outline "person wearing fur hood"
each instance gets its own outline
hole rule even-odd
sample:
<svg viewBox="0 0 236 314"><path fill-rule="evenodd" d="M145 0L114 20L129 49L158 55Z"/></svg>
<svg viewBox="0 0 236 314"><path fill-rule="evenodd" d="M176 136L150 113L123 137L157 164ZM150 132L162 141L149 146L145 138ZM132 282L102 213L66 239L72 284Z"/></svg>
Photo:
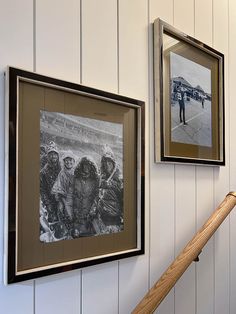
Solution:
<svg viewBox="0 0 236 314"><path fill-rule="evenodd" d="M116 162L113 152L109 146L104 147L104 153L101 159L101 173L99 191L98 211L100 214L101 219L104 225L104 233L111 233L118 232L123 230L123 184L121 176L120 171Z"/></svg>
<svg viewBox="0 0 236 314"><path fill-rule="evenodd" d="M99 187L99 181L98 170L96 165L94 161L89 156L83 156L75 169L74 176L74 189L73 193L74 199L74 203L73 205L75 217L75 232L77 232L79 237L91 236L96 234L96 231L93 226L93 215L95 207L96 202L98 197Z"/></svg>
<svg viewBox="0 0 236 314"><path fill-rule="evenodd" d="M48 221L51 222L57 221L58 219L56 211L57 204L54 193L53 195L52 192L52 188L54 184L61 169L59 157L59 152L54 142L51 142L48 147L47 150L47 162L44 166L40 172L40 193L42 204L46 209L48 213Z"/></svg>
<svg viewBox="0 0 236 314"><path fill-rule="evenodd" d="M52 190L52 194L54 194L57 201L57 208L59 220L65 223L69 232L72 227L74 217L73 212L73 180L74 172L75 158L74 154L70 151L64 153L62 158L63 162L63 168L60 172L53 186Z"/></svg>

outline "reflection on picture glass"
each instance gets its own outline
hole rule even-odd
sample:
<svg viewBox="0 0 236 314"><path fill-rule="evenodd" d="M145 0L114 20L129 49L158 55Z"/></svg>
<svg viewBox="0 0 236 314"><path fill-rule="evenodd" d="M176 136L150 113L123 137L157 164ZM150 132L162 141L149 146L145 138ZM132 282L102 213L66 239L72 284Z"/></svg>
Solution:
<svg viewBox="0 0 236 314"><path fill-rule="evenodd" d="M212 123L211 119L212 111L211 76L211 70L184 57L170 51L170 93L171 115L171 141L174 142L210 147L212 146Z"/></svg>
<svg viewBox="0 0 236 314"><path fill-rule="evenodd" d="M113 233L122 232L123 226L123 125L121 124L55 112L49 112L40 110L40 117L40 238L40 242L51 242L85 237L98 236Z"/></svg>

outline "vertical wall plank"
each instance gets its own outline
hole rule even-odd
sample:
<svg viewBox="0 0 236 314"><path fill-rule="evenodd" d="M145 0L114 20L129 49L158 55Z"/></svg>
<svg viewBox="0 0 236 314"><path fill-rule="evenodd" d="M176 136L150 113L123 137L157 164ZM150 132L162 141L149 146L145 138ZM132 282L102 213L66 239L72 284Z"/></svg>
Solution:
<svg viewBox="0 0 236 314"><path fill-rule="evenodd" d="M4 152L5 121L4 98L4 73L7 65L10 65L31 70L33 69L33 39L32 35L33 21L33 5L31 0L24 0L17 2L13 0L1 1L0 6L1 7L0 12L0 187L1 185L0 194L0 256L0 303L2 312L14 314L33 314L33 281L9 286L4 286L3 279L3 266L4 220L4 167L5 157L7 157Z"/></svg>
<svg viewBox="0 0 236 314"><path fill-rule="evenodd" d="M147 102L148 98L148 25L148 11L147 2L144 0L131 0L128 2L124 0L119 0L119 93L125 95L143 100Z"/></svg>
<svg viewBox="0 0 236 314"><path fill-rule="evenodd" d="M82 306L82 314L92 314L90 313L103 314L118 313L118 266L117 261L113 263L107 263L98 266L87 268L83 270L83 275L82 279L83 281L82 285L83 289L82 296L83 301Z"/></svg>
<svg viewBox="0 0 236 314"><path fill-rule="evenodd" d="M174 0L174 26L178 28L180 30L188 34L193 36L194 34L194 0L189 0L191 1L185 0Z"/></svg>
<svg viewBox="0 0 236 314"><path fill-rule="evenodd" d="M59 275L42 278L37 280L35 291L35 303L36 313L50 314L53 313L62 314L67 313L74 314L78 314L80 310L80 276L78 275L79 271L72 271L72 272Z"/></svg>
<svg viewBox="0 0 236 314"><path fill-rule="evenodd" d="M196 168L193 166L178 166L176 168L176 178L175 182L176 186L176 213L175 211L176 219L175 231L176 247L176 255L180 251L194 234L196 225L196 208L195 179ZM195 313L196 300L195 299L195 265L192 264L177 284L175 288L175 314L188 314ZM180 30L190 35L194 35L194 0L174 0L174 26Z"/></svg>
<svg viewBox="0 0 236 314"><path fill-rule="evenodd" d="M211 46L212 46L212 22L213 18L212 13L212 0L195 0L195 37L202 41L203 42Z"/></svg>
<svg viewBox="0 0 236 314"><path fill-rule="evenodd" d="M230 120L230 159L230 190L236 190L236 145L235 137L236 131L235 116L236 118L235 94L235 87L234 80L236 68L236 61L235 57L236 53L236 43L235 39L236 33L236 5L233 0L229 0L229 59L228 59L230 67L229 68L229 102L230 108L229 112ZM231 217L235 215L231 213ZM233 227L232 221L231 224Z"/></svg>
<svg viewBox="0 0 236 314"><path fill-rule="evenodd" d="M154 114L153 105L154 101L153 94L153 39L152 24L149 26L149 48L150 52L149 56L150 60L150 111L149 115L150 119L150 158L150 214L150 285L152 286L158 279L162 273L173 260L174 258L174 247L175 243L174 236L175 225L174 224L175 210L174 175L174 171L175 167L172 165L154 164ZM158 0L150 0L149 17L151 23L158 17L167 22L173 25L173 0L164 1ZM174 288L162 303L156 312L160 314L170 313L174 313Z"/></svg>
<svg viewBox="0 0 236 314"><path fill-rule="evenodd" d="M80 8L79 1L74 0L62 1L64 0L56 1L41 1L36 0L36 24L35 39L36 47L35 56L36 58L35 63L36 71L43 74L49 75L70 81L80 82L80 59L79 48L80 30L79 26ZM36 280L35 286L35 305L36 313L53 313L51 312L63 313L68 312L72 314L78 313L80 306L80 271L60 275L47 277L41 280Z"/></svg>
<svg viewBox="0 0 236 314"><path fill-rule="evenodd" d="M161 0L150 0L150 8L149 6L150 12L150 22L152 23L155 19L160 18L166 22L171 24L173 23L174 5L174 1L172 0L167 0L164 2Z"/></svg>
<svg viewBox="0 0 236 314"><path fill-rule="evenodd" d="M86 0L82 2L82 83L91 86L109 91L118 92L117 53L117 0L103 0L99 1L93 0ZM98 313L105 314L118 312L118 261L111 263L107 263L101 266L90 267L83 270L82 285L83 290L82 299L82 314Z"/></svg>
<svg viewBox="0 0 236 314"><path fill-rule="evenodd" d="M211 239L204 248L202 252L199 257L199 261L196 265L196 314L214 314L214 241L215 240ZM213 177L213 169L210 167L197 167L196 182L197 218L196 222L197 226L197 231L202 226L211 214L213 209L214 200Z"/></svg>
<svg viewBox="0 0 236 314"><path fill-rule="evenodd" d="M151 190L152 194L151 203L152 204L150 222L151 227L150 248L150 272L151 286L155 283L166 269L173 261L175 257L175 214L174 212L175 208L174 189L175 185L174 180L174 166L166 165L157 165L155 181L155 186L151 185ZM166 298L162 302L157 311L158 314L174 313L174 287Z"/></svg>
<svg viewBox="0 0 236 314"><path fill-rule="evenodd" d="M50 1L44 0L36 1L36 70L43 74L71 81L79 82L80 64L79 65L80 57L79 32L80 22L80 1L74 0L62 1L64 0L54 0Z"/></svg>
<svg viewBox="0 0 236 314"><path fill-rule="evenodd" d="M176 212L176 255L180 254L179 253L187 243L193 236L195 232L195 167L191 166L182 166L178 165L176 168L176 206L175 204ZM175 287L175 314L188 314L195 313L195 265L191 264L187 271L183 275L177 283Z"/></svg>
<svg viewBox="0 0 236 314"><path fill-rule="evenodd" d="M217 0L213 2L213 46L225 54L225 124L226 128L225 133L226 143L226 166L214 169L215 199L215 204L218 205L229 191L229 119L228 86L228 0ZM229 314L229 235L229 218L224 222L221 226L215 236L215 314L225 313Z"/></svg>
<svg viewBox="0 0 236 314"><path fill-rule="evenodd" d="M200 260L196 265L196 313L201 314L213 314L214 310L214 241L212 238L203 250L200 256ZM200 166L196 168L196 196L197 204L196 211L197 209L196 222L197 230L201 227L206 220L211 214L214 207L214 187L213 183L214 179L213 167L202 167ZM212 6L212 0L195 0L195 37L212 47Z"/></svg>
<svg viewBox="0 0 236 314"><path fill-rule="evenodd" d="M146 102L146 125L149 125L148 116L149 111L148 92L148 9L146 0L120 0L118 9L119 15L119 92L124 95L140 99ZM149 250L149 159L149 155L146 154L146 161L145 180L146 184L145 207L145 219L146 225L145 244L145 255L120 261L119 266L119 314L131 313L132 310L141 299L148 289ZM146 138L145 143L146 153L149 151L149 145L148 128L146 128Z"/></svg>
<svg viewBox="0 0 236 314"><path fill-rule="evenodd" d="M236 33L236 6L235 1L229 0L229 66L229 94L230 116L230 179L230 191L236 191L236 162L235 164L236 156L236 143L235 139L236 129L235 119L236 115L235 96L235 89L234 80L236 68L236 62L235 58L236 52L236 43L235 39ZM235 299L236 291L236 245L235 247L236 239L236 209L235 207L230 216L230 280L230 314L236 313L236 297Z"/></svg>
<svg viewBox="0 0 236 314"><path fill-rule="evenodd" d="M82 1L82 78L83 84L117 93L117 1L113 0L103 0L99 1L91 0Z"/></svg>

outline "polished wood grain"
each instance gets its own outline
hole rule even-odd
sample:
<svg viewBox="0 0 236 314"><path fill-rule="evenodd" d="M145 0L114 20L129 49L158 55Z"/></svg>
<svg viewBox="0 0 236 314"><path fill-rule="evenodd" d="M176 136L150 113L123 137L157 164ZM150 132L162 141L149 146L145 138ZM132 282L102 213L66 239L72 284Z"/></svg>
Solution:
<svg viewBox="0 0 236 314"><path fill-rule="evenodd" d="M236 192L229 192L221 204L217 208L202 227L177 257L174 261L167 269L153 287L149 291L133 311L132 314L144 314L153 313L168 293L172 288L188 267L198 256L207 242L215 232L224 220L229 214L236 204Z"/></svg>

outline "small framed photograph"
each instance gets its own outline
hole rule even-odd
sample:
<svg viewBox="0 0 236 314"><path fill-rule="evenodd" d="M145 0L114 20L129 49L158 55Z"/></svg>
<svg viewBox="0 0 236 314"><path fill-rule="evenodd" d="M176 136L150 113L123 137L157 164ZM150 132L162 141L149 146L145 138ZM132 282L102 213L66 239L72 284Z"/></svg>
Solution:
<svg viewBox="0 0 236 314"><path fill-rule="evenodd" d="M7 72L6 113L7 129L6 140L6 235L6 283L12 283L132 256L144 254L144 103L141 101L18 69L10 67Z"/></svg>
<svg viewBox="0 0 236 314"><path fill-rule="evenodd" d="M158 18L154 23L154 58L155 120L155 162L179 162L184 163L212 165L225 165L224 114L224 55L216 50L185 34L180 32L173 27Z"/></svg>

